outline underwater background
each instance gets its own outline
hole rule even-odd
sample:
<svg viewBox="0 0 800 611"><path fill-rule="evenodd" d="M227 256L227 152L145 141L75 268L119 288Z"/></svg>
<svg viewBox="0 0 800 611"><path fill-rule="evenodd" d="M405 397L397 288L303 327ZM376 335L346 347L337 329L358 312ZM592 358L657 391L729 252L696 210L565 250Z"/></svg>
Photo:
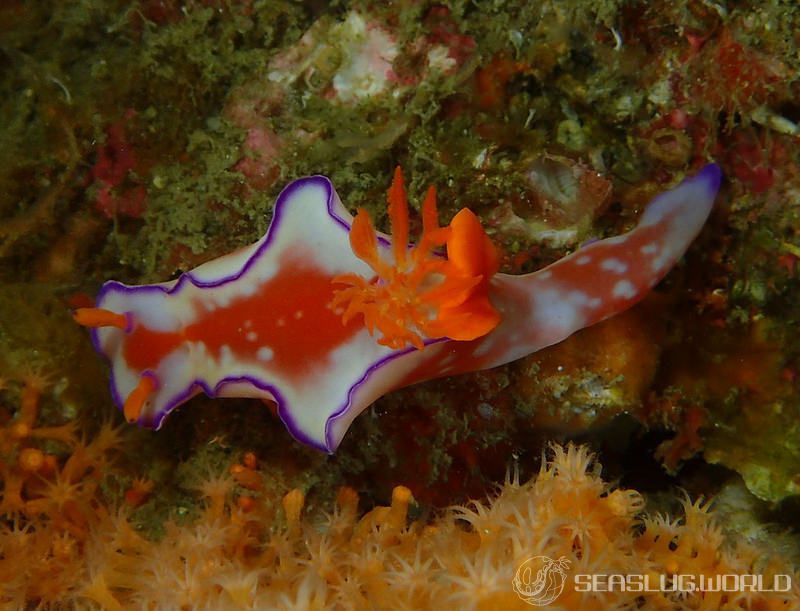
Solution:
<svg viewBox="0 0 800 611"><path fill-rule="evenodd" d="M793 576L789 590L778 592L580 592L570 580L551 605L566 609L799 609L800 421L798 320L800 240L800 7L790 1L393 1L73 0L66 2L4 0L0 7L0 603L9 609L494 608L533 608L513 582L519 566L529 557L565 558L577 573L660 574ZM107 367L70 313L92 303L103 282L159 283L260 238L268 227L275 198L288 181L311 174L328 175L348 209L366 208L379 229L387 230L386 193L395 165L403 166L413 207L436 184L443 219L465 206L476 212L501 255L501 272L520 274L540 269L593 240L631 230L648 201L713 160L725 176L711 218L682 261L641 303L560 343L502 367L408 387L382 398L356 419L335 455L308 448L291 438L271 406L255 400L195 398L172 414L157 433L126 424L110 398Z"/></svg>

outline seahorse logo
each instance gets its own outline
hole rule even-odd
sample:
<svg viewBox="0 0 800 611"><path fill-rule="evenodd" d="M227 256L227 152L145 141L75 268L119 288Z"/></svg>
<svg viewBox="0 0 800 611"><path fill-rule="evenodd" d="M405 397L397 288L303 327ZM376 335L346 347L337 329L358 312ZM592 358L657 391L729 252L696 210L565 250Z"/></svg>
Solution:
<svg viewBox="0 0 800 611"><path fill-rule="evenodd" d="M562 556L556 561L546 556L536 556L528 559L519 566L512 582L513 589L524 602L536 606L543 606L552 603L563 591L567 577L566 572L569 568L570 562L566 557Z"/></svg>

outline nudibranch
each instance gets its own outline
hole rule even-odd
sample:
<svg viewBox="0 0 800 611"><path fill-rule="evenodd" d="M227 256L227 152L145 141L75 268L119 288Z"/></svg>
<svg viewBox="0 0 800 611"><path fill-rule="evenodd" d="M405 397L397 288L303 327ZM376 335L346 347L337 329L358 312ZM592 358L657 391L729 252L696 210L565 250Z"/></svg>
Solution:
<svg viewBox="0 0 800 611"><path fill-rule="evenodd" d="M410 246L408 210L402 175L398 168L388 195L391 236L376 231L364 210L351 217L327 177L313 176L293 181L278 195L269 231L256 243L206 263L169 282L135 287L111 280L102 286L94 308L75 310L76 321L91 328L93 345L111 362L111 393L129 421L158 430L169 413L201 391L212 397L251 397L275 401L280 418L296 439L327 452L336 450L354 418L384 393L425 380L499 366L565 339L576 331L614 315L639 301L686 251L708 217L721 181L720 169L712 163L671 190L654 197L630 232L592 243L534 273L519 275L498 274L498 255L474 213L462 208L447 226L439 227L434 190L429 190L422 206L422 238Z"/></svg>

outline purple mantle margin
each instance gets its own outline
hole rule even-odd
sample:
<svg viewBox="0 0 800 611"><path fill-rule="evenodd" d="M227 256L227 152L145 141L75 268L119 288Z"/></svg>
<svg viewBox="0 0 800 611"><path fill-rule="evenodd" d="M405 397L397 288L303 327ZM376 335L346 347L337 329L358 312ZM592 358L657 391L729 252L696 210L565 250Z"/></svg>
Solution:
<svg viewBox="0 0 800 611"><path fill-rule="evenodd" d="M213 387L203 379L196 378L169 400L164 408L147 421L139 421L140 425L157 430L161 427L166 416L191 397L197 388L213 399L226 384L244 382L270 393L277 403L278 415L292 436L302 443L326 452L331 453L335 444L331 432L331 424L350 408L355 393L373 373L392 360L415 350L410 347L403 350L394 352L376 361L368 367L363 376L350 386L342 405L334 410L326 423L325 446L305 434L297 425L286 400L278 388L272 384L252 376L232 376L223 378ZM267 230L264 241L236 273L211 281L198 280L190 271L183 273L172 287L153 285L130 286L116 281L105 282L95 300L99 305L107 293L112 291L126 293L159 292L169 295L177 294L188 283L202 289L211 289L237 280L246 274L271 245L293 196L304 187L315 184L321 184L326 192L326 208L330 218L346 232L350 231L351 223L339 216L334 209L334 187L327 177L316 175L296 180L287 185L277 197L271 222ZM125 402L118 390L112 366L110 378L110 390L114 401L121 410ZM92 344L97 352L110 361L109 357L100 346L98 329L92 328L90 332ZM382 247L390 247L390 242L384 236L377 236ZM426 340L425 345L441 342L445 339ZM154 375L153 371L143 371L142 375Z"/></svg>
<svg viewBox="0 0 800 611"><path fill-rule="evenodd" d="M245 382L272 395L277 403L279 416L289 431L298 441L326 452L332 452L336 445L331 432L332 424L351 407L355 393L374 373L393 360L416 350L413 346L392 352L370 364L361 377L351 384L341 405L329 415L325 427L325 443L321 444L304 433L297 425L284 396L276 386L260 379L249 376L232 376L223 378L213 387L204 380L197 377L167 402L165 406L149 420L138 422L143 426L158 430L167 415L189 398L199 389L212 398L228 383ZM335 191L329 179L323 176L316 175L295 180L285 187L277 197L272 220L263 241L237 273L211 281L202 281L193 276L191 271L183 273L172 287L153 285L130 286L114 281L105 282L97 297L97 304L101 303L106 294L113 291L131 294L139 292L161 292L167 295L177 294L188 283L202 289L211 289L239 279L252 267L271 245L293 196L305 186L318 184L325 188L327 214L344 231L349 233L351 225L349 221L339 216L335 210ZM717 191L721 180L721 172L718 166L712 163L705 166L695 176L684 181L701 182L710 190ZM110 388L114 402L121 408L124 404L117 387L112 366ZM108 355L100 348L98 329L89 329L95 350L109 360ZM390 241L382 236L377 236L381 246L387 248L391 246ZM425 340L425 345L448 341L446 337ZM668 192L658 195L648 204L648 208L665 196ZM154 375L152 371L144 371L142 375Z"/></svg>

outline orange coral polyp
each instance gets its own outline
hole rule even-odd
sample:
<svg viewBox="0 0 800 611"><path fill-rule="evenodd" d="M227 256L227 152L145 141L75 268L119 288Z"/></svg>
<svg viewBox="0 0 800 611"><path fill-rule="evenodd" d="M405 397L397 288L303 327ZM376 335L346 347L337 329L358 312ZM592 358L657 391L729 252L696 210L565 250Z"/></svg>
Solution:
<svg viewBox="0 0 800 611"><path fill-rule="evenodd" d="M344 324L358 314L363 316L365 326L372 335L376 329L381 333L378 343L399 350L409 344L419 349L424 348L424 339L446 337L454 340L469 341L487 334L500 322L500 316L488 298L489 280L499 270L498 254L473 212L465 208L458 212L448 227L439 227L435 188L429 188L422 206L423 232L416 246L408 247L409 227L407 198L402 171L397 167L388 194L388 208L391 225L393 262L381 257L375 229L366 211L360 209L351 226L350 243L354 254L370 266L376 275L370 279L352 273L336 277L332 282L346 286L335 292L332 307L343 307ZM437 255L433 249L446 245L447 258Z"/></svg>

